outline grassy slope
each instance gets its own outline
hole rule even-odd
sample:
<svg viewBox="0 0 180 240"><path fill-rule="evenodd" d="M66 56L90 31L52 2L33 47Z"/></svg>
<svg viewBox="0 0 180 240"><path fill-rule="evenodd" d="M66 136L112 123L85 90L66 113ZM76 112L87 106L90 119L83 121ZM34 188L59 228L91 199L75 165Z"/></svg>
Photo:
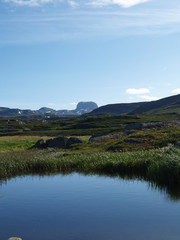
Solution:
<svg viewBox="0 0 180 240"><path fill-rule="evenodd" d="M131 112L134 113L146 113L154 111L156 111L156 109L161 109L162 107L162 109L169 106L174 104L178 104L180 107L180 94L176 95L164 98L154 101L148 102L145 104L141 106L133 111Z"/></svg>
<svg viewBox="0 0 180 240"><path fill-rule="evenodd" d="M171 105L166 106L159 108L154 109L148 112L151 114L169 114L171 113L180 114L180 104L173 104Z"/></svg>
<svg viewBox="0 0 180 240"><path fill-rule="evenodd" d="M178 115L158 115L146 114L144 115L131 115L109 116L98 116L88 117L59 119L41 120L25 120L14 118L0 118L0 136L12 136L16 135L33 136L55 136L62 135L67 136L74 135L78 136L81 135L85 135L104 134L116 131L120 131L128 124L136 122L164 121L176 120L180 118Z"/></svg>

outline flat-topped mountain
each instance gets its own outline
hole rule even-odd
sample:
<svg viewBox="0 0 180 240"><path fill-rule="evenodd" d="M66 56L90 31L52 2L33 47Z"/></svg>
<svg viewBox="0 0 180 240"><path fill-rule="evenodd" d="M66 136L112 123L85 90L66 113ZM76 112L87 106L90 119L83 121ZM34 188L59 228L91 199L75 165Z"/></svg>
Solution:
<svg viewBox="0 0 180 240"><path fill-rule="evenodd" d="M87 113L91 112L92 111L97 108L98 108L98 105L94 102L79 102L77 105L76 109L75 111L80 114Z"/></svg>

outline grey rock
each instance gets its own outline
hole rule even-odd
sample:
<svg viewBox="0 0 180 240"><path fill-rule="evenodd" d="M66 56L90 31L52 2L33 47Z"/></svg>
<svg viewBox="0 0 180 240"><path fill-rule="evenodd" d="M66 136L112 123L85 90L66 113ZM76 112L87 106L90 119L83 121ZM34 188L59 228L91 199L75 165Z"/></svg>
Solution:
<svg viewBox="0 0 180 240"><path fill-rule="evenodd" d="M64 137L56 137L58 138L48 139L46 142L47 149L48 148L66 148L66 143L67 145L68 138Z"/></svg>
<svg viewBox="0 0 180 240"><path fill-rule="evenodd" d="M71 145L76 144L82 143L83 142L79 139L74 137L69 138L65 137L59 137L55 138L49 139L46 141L44 139L38 140L36 144L29 149L31 149L35 148L40 149L45 149L49 148L58 149L62 149L69 148Z"/></svg>
<svg viewBox="0 0 180 240"><path fill-rule="evenodd" d="M95 135L91 137L90 136L89 142L100 142L113 139L117 139L121 137L123 135L120 133L110 133L112 134L102 135Z"/></svg>
<svg viewBox="0 0 180 240"><path fill-rule="evenodd" d="M41 140L38 140L34 146L32 148L44 149L48 146L46 146L46 141L43 139L39 139Z"/></svg>
<svg viewBox="0 0 180 240"><path fill-rule="evenodd" d="M80 144L83 142L79 139L74 137L72 137L68 139L66 146L67 148L74 144Z"/></svg>
<svg viewBox="0 0 180 240"><path fill-rule="evenodd" d="M144 143L147 141L144 139L139 139L127 138L129 139L125 139L124 142L129 143Z"/></svg>

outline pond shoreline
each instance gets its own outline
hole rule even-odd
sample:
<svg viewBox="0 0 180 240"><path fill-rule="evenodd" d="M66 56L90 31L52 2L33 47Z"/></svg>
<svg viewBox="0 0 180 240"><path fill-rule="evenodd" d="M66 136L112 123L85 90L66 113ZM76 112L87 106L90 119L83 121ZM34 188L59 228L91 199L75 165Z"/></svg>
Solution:
<svg viewBox="0 0 180 240"><path fill-rule="evenodd" d="M180 196L180 149L169 145L170 146L154 150L117 153L110 153L108 152L100 153L69 155L67 156L61 152L49 150L30 150L6 152L0 152L0 178L2 181L10 178L22 175L33 174L62 173L66 173L77 172L87 174L101 174L111 176L119 176L123 177L143 179L152 183L161 188L166 188L169 193L173 195L174 191L178 191Z"/></svg>

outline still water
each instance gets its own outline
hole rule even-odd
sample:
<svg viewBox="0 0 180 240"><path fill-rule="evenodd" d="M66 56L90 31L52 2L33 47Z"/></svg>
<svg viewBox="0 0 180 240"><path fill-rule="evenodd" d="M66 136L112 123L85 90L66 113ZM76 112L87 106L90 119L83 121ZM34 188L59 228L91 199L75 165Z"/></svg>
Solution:
<svg viewBox="0 0 180 240"><path fill-rule="evenodd" d="M0 186L0 240L5 240L13 236L20 237L24 240L180 240L180 202L171 200L166 194L150 187L147 182L136 180L126 180L101 176L86 176L77 174L65 175L60 174L53 176L35 176L17 177Z"/></svg>

